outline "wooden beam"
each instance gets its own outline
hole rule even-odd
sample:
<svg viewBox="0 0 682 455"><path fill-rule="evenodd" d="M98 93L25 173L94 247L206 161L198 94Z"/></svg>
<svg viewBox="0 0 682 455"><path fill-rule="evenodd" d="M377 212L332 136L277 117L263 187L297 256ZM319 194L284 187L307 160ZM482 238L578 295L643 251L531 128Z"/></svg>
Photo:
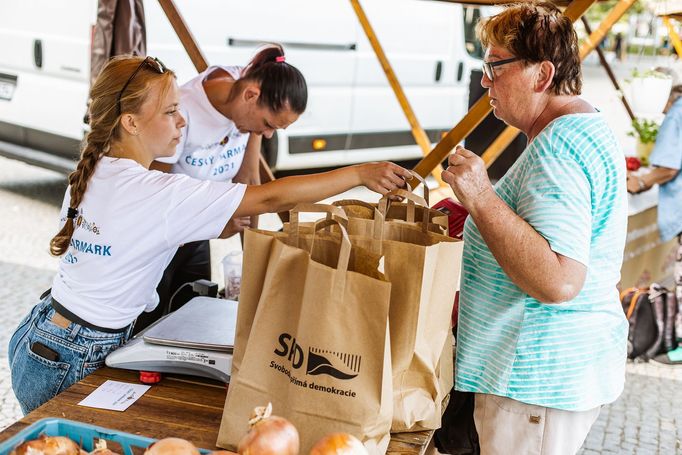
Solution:
<svg viewBox="0 0 682 455"><path fill-rule="evenodd" d="M601 42L599 42L595 49L598 55L601 64L605 70L625 108L632 121L636 120L636 117L629 104L622 89L621 88L615 75L612 70L610 65L606 59L604 54L600 46ZM587 19L584 15L581 19L588 35L592 35L592 31Z"/></svg>
<svg viewBox="0 0 682 455"><path fill-rule="evenodd" d="M580 56L582 60L605 38L608 32L613 26L635 2L637 0L620 0L611 10L607 16L602 21L596 30L587 37L580 48Z"/></svg>
<svg viewBox="0 0 682 455"><path fill-rule="evenodd" d="M465 116L436 146L431 152L415 166L414 171L423 177L427 175L448 156L455 146L463 140L485 117L492 110L486 93L476 102ZM596 0L573 0L564 11L564 14L574 22L579 19ZM502 151L491 150L493 145L500 146L506 141L510 141L500 150L503 150L517 136L512 131L507 131L509 127L502 133L502 138L494 141L484 153L492 160L485 165L490 166ZM416 179L412 179L411 184L416 184ZM635 0L620 0L632 2Z"/></svg>
<svg viewBox="0 0 682 455"><path fill-rule="evenodd" d="M424 156L428 155L431 150L431 142L418 120L385 53L369 20L364 10L360 4L359 0L349 0L367 37L398 101L402 110L410 125L412 134L416 142L421 149ZM441 187L445 185L441 178L441 174L443 169L439 163L431 172Z"/></svg>
<svg viewBox="0 0 682 455"><path fill-rule="evenodd" d="M173 0L158 0L160 5L181 42L197 71L201 72L208 68L208 63L206 58L200 49L194 37L183 18L179 12ZM261 153L259 159L259 171L262 184L274 180L275 178L269 166ZM283 212L278 214L283 223L287 221L289 216L288 212Z"/></svg>
<svg viewBox="0 0 682 455"><path fill-rule="evenodd" d="M160 5L181 42L197 71L202 72L208 68L207 60L199 48L195 39L177 8L173 0L158 0Z"/></svg>
<svg viewBox="0 0 682 455"><path fill-rule="evenodd" d="M568 5L563 12L564 15L568 17L571 21L575 23L581 16L585 14L588 9L597 1L595 0L572 0Z"/></svg>
<svg viewBox="0 0 682 455"><path fill-rule="evenodd" d="M462 139L469 135L491 110L488 94L484 94L470 109L464 117L454 128L449 131L445 137L436 145L434 149L415 166L414 171L423 177L429 174L435 167L440 165L442 162ZM414 187L420 182L415 178L409 183Z"/></svg>
<svg viewBox="0 0 682 455"><path fill-rule="evenodd" d="M682 56L682 43L679 36L674 27L668 16L664 16L663 21L666 26L668 30L669 37L678 56Z"/></svg>
<svg viewBox="0 0 682 455"><path fill-rule="evenodd" d="M511 126L507 126L490 145L481 156L487 168L490 168L495 161L504 151L518 135L521 131L516 128Z"/></svg>

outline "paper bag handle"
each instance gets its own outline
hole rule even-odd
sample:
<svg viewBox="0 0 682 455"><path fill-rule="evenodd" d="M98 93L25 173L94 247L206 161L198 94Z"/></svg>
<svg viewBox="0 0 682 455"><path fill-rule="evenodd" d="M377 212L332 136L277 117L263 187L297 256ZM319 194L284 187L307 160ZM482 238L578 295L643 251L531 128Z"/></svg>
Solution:
<svg viewBox="0 0 682 455"><path fill-rule="evenodd" d="M412 170L408 171L413 175L414 178L421 182L413 189L410 184L410 180L406 180L406 184L408 191L413 192L419 185L423 185L423 198L426 202L425 206L430 208L430 200L429 202L430 191L426 183L424 178L418 173Z"/></svg>
<svg viewBox="0 0 682 455"><path fill-rule="evenodd" d="M384 215L379 211L377 207L365 201L352 199L342 200L333 202L332 205L339 207L350 206L356 206L363 207L373 212L373 219L374 221L372 229L372 237L381 240L383 237L383 229ZM332 218L329 214L326 218Z"/></svg>
<svg viewBox="0 0 682 455"><path fill-rule="evenodd" d="M329 204L311 203L300 203L290 210L290 218L288 226L288 233L292 236L293 244L298 247L300 234L299 227L299 213L327 213L327 218L333 218L340 219L346 228L348 224L348 218L344 211L338 207Z"/></svg>
<svg viewBox="0 0 682 455"><path fill-rule="evenodd" d="M319 220L314 223L313 237L311 243L311 247L310 254L312 254L314 247L316 234L320 230L332 225L337 225L341 236L337 265L334 275L333 291L332 296L343 296L345 287L346 274L348 267L351 249L351 243L346 229L342 223L337 219L327 219Z"/></svg>
<svg viewBox="0 0 682 455"><path fill-rule="evenodd" d="M397 189L389 192L380 199L379 204L379 210L385 218L387 217L389 206L390 208L390 196L397 196L407 200L407 222L414 222L415 216L414 209L416 204L428 210L428 206L425 200L419 196L411 192L401 189ZM428 231L429 218L427 213L422 218L421 224L423 233Z"/></svg>

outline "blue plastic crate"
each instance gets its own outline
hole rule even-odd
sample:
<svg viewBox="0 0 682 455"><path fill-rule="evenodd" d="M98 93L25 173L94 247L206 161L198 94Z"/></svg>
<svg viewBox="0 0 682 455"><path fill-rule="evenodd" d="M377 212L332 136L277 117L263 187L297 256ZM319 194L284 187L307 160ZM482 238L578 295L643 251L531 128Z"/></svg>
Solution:
<svg viewBox="0 0 682 455"><path fill-rule="evenodd" d="M17 446L26 441L36 439L42 434L50 436L64 436L81 445L84 450L93 451L96 443L101 439L106 440L109 448L115 451L122 450L122 455L131 455L142 453L144 449L157 440L156 439L132 434L88 424L57 418L46 418L36 422L0 444L0 455L7 455ZM210 454L209 450L200 449L201 454Z"/></svg>

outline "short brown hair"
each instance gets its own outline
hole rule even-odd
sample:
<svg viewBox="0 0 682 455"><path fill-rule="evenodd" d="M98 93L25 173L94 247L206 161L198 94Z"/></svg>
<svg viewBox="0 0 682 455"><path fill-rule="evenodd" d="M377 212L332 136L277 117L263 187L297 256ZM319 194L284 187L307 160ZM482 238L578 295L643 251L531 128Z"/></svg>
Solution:
<svg viewBox="0 0 682 455"><path fill-rule="evenodd" d="M510 5L502 12L494 16L482 19L477 26L477 36L485 48L495 45L503 47L526 62L537 63L548 60L555 66L555 74L550 89L554 95L580 95L582 86L581 65L578 46L578 38L571 21L553 3L541 2L539 3L523 3Z"/></svg>

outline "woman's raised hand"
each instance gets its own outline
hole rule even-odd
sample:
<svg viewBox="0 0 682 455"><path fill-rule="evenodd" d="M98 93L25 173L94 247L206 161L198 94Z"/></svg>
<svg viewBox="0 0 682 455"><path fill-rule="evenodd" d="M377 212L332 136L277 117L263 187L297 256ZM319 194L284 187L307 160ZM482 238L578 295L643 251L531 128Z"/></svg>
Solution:
<svg viewBox="0 0 682 455"><path fill-rule="evenodd" d="M449 166L442 174L442 179L451 186L458 199L471 213L475 204L481 201L481 196L493 190L492 185L488 177L485 164L479 156L459 145L458 145L448 159Z"/></svg>
<svg viewBox="0 0 682 455"><path fill-rule="evenodd" d="M393 163L387 162L376 162L374 163L368 163L357 166L358 174L363 185L371 190L383 195L388 192L405 186L405 181L413 176L407 169Z"/></svg>

